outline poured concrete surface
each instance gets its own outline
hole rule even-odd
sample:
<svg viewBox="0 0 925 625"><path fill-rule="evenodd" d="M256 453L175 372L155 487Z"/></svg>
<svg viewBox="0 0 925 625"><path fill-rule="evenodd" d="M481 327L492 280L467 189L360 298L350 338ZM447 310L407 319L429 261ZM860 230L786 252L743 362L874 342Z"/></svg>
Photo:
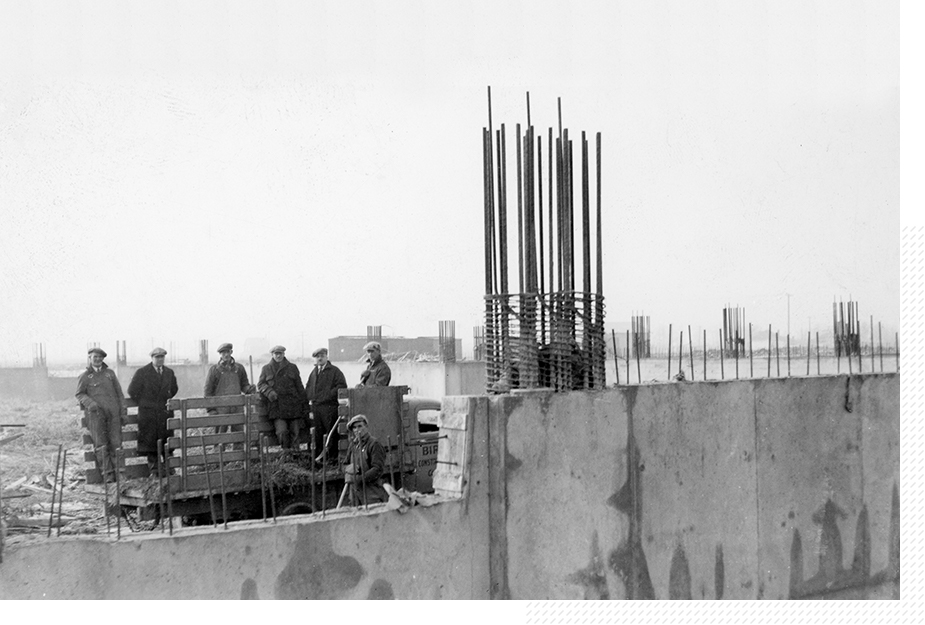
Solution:
<svg viewBox="0 0 925 625"><path fill-rule="evenodd" d="M171 538L156 534L119 541L65 538L6 550L0 569L0 597L167 598L461 598L564 599L899 598L899 378L898 374L658 384L562 394L539 392L490 397L447 398L440 419L442 436L436 480L445 496L440 504L408 511L351 512L319 518L290 518L275 525L256 522L234 524L230 531L186 529Z"/></svg>

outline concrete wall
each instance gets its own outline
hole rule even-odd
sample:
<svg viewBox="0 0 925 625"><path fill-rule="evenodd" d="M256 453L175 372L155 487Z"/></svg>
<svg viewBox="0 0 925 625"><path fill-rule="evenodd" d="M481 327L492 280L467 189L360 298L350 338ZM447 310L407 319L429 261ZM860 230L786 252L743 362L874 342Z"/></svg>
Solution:
<svg viewBox="0 0 925 625"><path fill-rule="evenodd" d="M350 512L336 519L236 524L228 531L184 529L173 538L156 535L114 542L94 538L54 540L7 550L0 568L0 597L259 597L337 597L570 599L575 598L899 598L899 375L868 375L652 385L563 394L537 392L506 396L446 398L441 416L440 462L433 481L442 504L369 516Z"/></svg>
<svg viewBox="0 0 925 625"><path fill-rule="evenodd" d="M899 597L899 377L888 374L641 386L600 393L538 394L491 399L490 410L492 471L504 477L492 483L491 538L505 549L493 562L494 597L519 599L570 598L773 598L822 597L881 598Z"/></svg>
<svg viewBox="0 0 925 625"><path fill-rule="evenodd" d="M0 598L63 599L75 598L98 599L442 599L487 598L488 580L487 557L472 545L478 543L484 520L477 510L458 501L425 508L415 508L404 514L328 513L326 520L289 517L275 525L258 522L236 524L226 531L184 529L171 538L156 533L115 542L83 539L63 539L6 550L0 568Z"/></svg>
<svg viewBox="0 0 925 625"><path fill-rule="evenodd" d="M0 398L8 398L45 400L51 399L48 380L47 368L6 368L0 369Z"/></svg>

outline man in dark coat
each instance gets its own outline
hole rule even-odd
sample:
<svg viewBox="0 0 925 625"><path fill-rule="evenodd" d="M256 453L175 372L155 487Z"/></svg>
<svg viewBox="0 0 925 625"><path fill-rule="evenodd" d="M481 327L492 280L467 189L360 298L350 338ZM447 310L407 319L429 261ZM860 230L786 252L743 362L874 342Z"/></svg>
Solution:
<svg viewBox="0 0 925 625"><path fill-rule="evenodd" d="M117 375L102 361L108 355L101 348L95 347L88 351L89 361L87 369L79 376L76 396L87 417L87 426L93 441L96 468L101 471L103 479L107 482L114 480L114 455L121 447L121 430L126 413L122 405L124 397Z"/></svg>
<svg viewBox="0 0 925 625"><path fill-rule="evenodd" d="M220 361L210 367L204 387L203 396L208 397L248 394L253 393L255 389L249 382L247 374L243 365L236 362L232 355L234 346L230 343L224 343L217 349L220 356ZM240 432L244 430L243 423L231 426L223 425L216 428L216 433L233 432ZM243 412L243 406L231 406L220 409L223 414L238 414ZM211 414L216 414L216 409L212 408L207 411Z"/></svg>
<svg viewBox="0 0 925 625"><path fill-rule="evenodd" d="M324 459L323 449L325 437L333 430L327 445L327 461L336 463L339 435L335 427L338 414L338 389L347 389L347 383L343 371L328 361L328 348L320 347L311 354L315 359L315 366L310 374L306 387L306 396L314 418L316 459L320 464Z"/></svg>
<svg viewBox="0 0 925 625"><path fill-rule="evenodd" d="M168 439L167 420L171 416L166 406L168 401L178 393L178 386L175 373L164 365L166 350L159 347L151 351L152 362L136 371L128 388L129 396L138 403L138 414L139 418L137 447L138 455L146 454L149 469L155 471L157 467L158 453L158 441ZM167 458L162 456L163 470L167 471Z"/></svg>
<svg viewBox="0 0 925 625"><path fill-rule="evenodd" d="M268 418L273 422L280 445L286 450L291 450L297 442L305 406L305 393L298 368L294 363L290 363L285 357L285 347L278 345L271 349L272 361L262 368L257 388L267 403L268 407Z"/></svg>
<svg viewBox="0 0 925 625"><path fill-rule="evenodd" d="M361 374L361 381L357 386L357 388L372 386L389 386L391 377L391 372L389 367L386 362L382 359L381 352L381 345L375 341L371 341L364 346L367 356L368 367Z"/></svg>
<svg viewBox="0 0 925 625"><path fill-rule="evenodd" d="M347 425L350 440L345 463L345 482L351 489L352 501L359 505L363 505L367 503L384 502L388 500L388 496L382 485L382 476L385 470L386 451L380 443L369 434L367 416L359 414L351 418Z"/></svg>

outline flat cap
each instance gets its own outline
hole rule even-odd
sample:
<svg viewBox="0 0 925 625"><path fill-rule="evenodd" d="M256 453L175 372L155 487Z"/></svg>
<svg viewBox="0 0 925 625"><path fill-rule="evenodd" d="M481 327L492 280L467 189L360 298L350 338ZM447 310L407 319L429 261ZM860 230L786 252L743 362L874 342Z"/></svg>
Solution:
<svg viewBox="0 0 925 625"><path fill-rule="evenodd" d="M312 357L317 357L323 354L326 355L329 353L327 348L323 347L319 347L312 352Z"/></svg>
<svg viewBox="0 0 925 625"><path fill-rule="evenodd" d="M358 423L362 422L368 426L368 421L365 415L361 414L357 414L348 421L347 426L347 430L352 430L353 426Z"/></svg>
<svg viewBox="0 0 925 625"><path fill-rule="evenodd" d="M277 345L272 348L271 347L270 353L276 353L280 352L285 353L286 349L285 347L280 345Z"/></svg>
<svg viewBox="0 0 925 625"><path fill-rule="evenodd" d="M218 348L218 353L220 353L224 351L232 351L234 346L230 343L222 343Z"/></svg>
<svg viewBox="0 0 925 625"><path fill-rule="evenodd" d="M88 355L92 354L97 353L101 355L101 357L105 358L107 357L107 353L102 349L98 347L93 347L88 350Z"/></svg>
<svg viewBox="0 0 925 625"><path fill-rule="evenodd" d="M156 347L151 351L149 355L152 357L157 356L164 356L168 353L167 352L166 350L160 347Z"/></svg>
<svg viewBox="0 0 925 625"><path fill-rule="evenodd" d="M364 351L369 351L367 350L374 349L380 351L381 351L381 346L379 342L373 341L371 341L364 345Z"/></svg>

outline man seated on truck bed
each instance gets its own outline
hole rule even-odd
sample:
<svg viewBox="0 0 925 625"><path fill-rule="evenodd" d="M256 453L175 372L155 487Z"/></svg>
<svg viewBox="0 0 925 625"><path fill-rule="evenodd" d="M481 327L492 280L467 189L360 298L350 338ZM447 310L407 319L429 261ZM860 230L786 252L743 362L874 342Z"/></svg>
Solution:
<svg viewBox="0 0 925 625"><path fill-rule="evenodd" d="M391 372L389 367L386 362L382 359L381 352L381 344L375 341L371 341L364 346L367 356L368 367L361 374L361 380L356 388L375 386L389 386L391 377Z"/></svg>
<svg viewBox="0 0 925 625"><path fill-rule="evenodd" d="M386 452L382 445L369 434L367 416L359 414L351 418L347 425L350 441L345 460L345 483L351 487L351 503L357 505L387 501L388 497L383 487L381 478L385 469Z"/></svg>

